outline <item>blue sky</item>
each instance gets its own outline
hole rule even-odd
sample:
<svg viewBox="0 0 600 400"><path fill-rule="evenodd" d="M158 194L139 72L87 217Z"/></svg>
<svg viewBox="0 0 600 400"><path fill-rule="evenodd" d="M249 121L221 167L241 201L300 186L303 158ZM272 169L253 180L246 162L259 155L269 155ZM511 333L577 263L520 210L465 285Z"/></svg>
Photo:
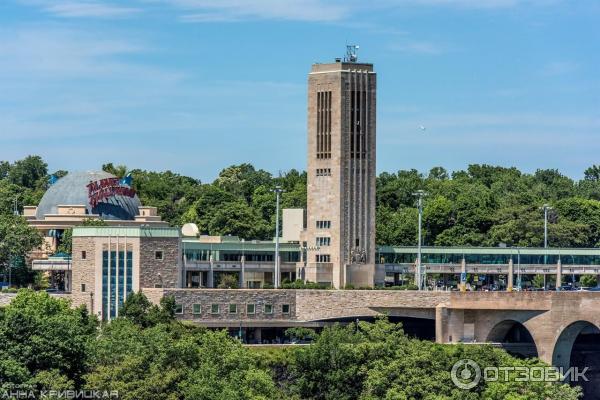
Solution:
<svg viewBox="0 0 600 400"><path fill-rule="evenodd" d="M588 165L600 163L600 1L576 0L328 0L113 0L1 0L0 5L0 159L14 160L33 153L45 157L51 170L97 169L107 161L145 169L170 170L210 181L228 164L247 162L275 173L293 168L306 169L306 76L312 62L327 62L344 54L346 42L360 44L359 60L373 62L378 73L378 172L414 168L424 171L439 164L452 171L474 162L518 167L530 172L538 168L555 168L578 179Z"/></svg>

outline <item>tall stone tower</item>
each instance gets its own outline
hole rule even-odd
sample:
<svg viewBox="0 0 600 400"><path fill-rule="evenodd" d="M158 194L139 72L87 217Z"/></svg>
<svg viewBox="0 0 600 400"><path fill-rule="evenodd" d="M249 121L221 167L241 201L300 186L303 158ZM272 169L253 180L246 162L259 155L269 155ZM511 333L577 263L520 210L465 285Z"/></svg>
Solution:
<svg viewBox="0 0 600 400"><path fill-rule="evenodd" d="M349 284L356 286L372 286L374 282L375 260L375 205L376 119L376 75L371 64L358 62L352 45L345 60L338 59L333 63L313 65L308 77L308 183L305 279L314 282L329 282L337 289Z"/></svg>

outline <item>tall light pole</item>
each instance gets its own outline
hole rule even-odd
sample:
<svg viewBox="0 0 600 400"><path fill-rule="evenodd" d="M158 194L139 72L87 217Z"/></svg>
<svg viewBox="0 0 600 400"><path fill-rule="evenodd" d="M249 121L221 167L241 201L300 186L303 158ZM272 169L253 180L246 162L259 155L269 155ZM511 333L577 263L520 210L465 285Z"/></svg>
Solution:
<svg viewBox="0 0 600 400"><path fill-rule="evenodd" d="M544 212L544 247L545 251L544 258L544 264L547 264L547 257L548 239L548 211L553 209L548 204L544 204L542 208ZM544 291L546 288L546 275L544 272L543 276L544 280Z"/></svg>
<svg viewBox="0 0 600 400"><path fill-rule="evenodd" d="M417 196L418 218L418 251L415 276L417 286L420 291L423 287L421 264L422 250L422 224L423 202L423 197L428 194L422 190L418 190L412 195Z"/></svg>
<svg viewBox="0 0 600 400"><path fill-rule="evenodd" d="M280 231L279 222L280 195L283 191L282 186L276 186L274 190L273 190L276 194L276 226L275 249L275 269L274 286L276 289L280 287L280 273L279 250L279 229Z"/></svg>
<svg viewBox="0 0 600 400"><path fill-rule="evenodd" d="M548 211L554 209L547 204L544 204L542 208L544 211L544 248L548 248L548 232L547 228L548 224Z"/></svg>

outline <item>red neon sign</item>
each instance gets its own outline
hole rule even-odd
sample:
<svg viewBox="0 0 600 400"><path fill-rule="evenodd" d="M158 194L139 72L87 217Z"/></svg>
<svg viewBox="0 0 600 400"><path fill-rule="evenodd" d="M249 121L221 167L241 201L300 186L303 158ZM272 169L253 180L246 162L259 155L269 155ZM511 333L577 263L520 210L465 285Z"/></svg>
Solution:
<svg viewBox="0 0 600 400"><path fill-rule="evenodd" d="M134 190L129 187L121 185L120 179L115 177L116 178L107 178L92 182L87 185L89 202L93 209L99 203L109 198L119 195L133 198L136 194Z"/></svg>

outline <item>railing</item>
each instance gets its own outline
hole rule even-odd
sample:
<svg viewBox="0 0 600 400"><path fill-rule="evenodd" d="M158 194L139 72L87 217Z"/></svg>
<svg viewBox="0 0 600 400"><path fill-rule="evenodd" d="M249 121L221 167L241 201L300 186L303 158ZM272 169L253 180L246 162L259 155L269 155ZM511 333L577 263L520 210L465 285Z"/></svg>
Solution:
<svg viewBox="0 0 600 400"><path fill-rule="evenodd" d="M32 270L49 271L66 271L71 270L71 260L61 260L43 259L40 260L33 260L32 265Z"/></svg>
<svg viewBox="0 0 600 400"><path fill-rule="evenodd" d="M514 274L546 274L553 275L557 273L557 264L513 264L513 270ZM497 274L506 275L509 271L509 264L466 264L466 272L473 274ZM428 263L422 265L425 273L432 274L439 273L454 274L458 274L462 272L462 265L453 263ZM586 274L596 274L600 275L600 265L584 265L562 264L562 274L575 274L579 275ZM402 263L400 264L383 264L386 273L415 273L415 265L411 263Z"/></svg>
<svg viewBox="0 0 600 400"><path fill-rule="evenodd" d="M275 262L245 262L244 267L244 271L259 271L270 272L274 271L275 266ZM213 271L240 271L242 267L242 263L237 261L232 262L222 261L215 261L213 264ZM185 265L187 269L195 269L203 271L210 271L210 262L206 261L193 262L187 261ZM282 262L280 265L282 271L295 271L296 267L296 263L290 262Z"/></svg>

